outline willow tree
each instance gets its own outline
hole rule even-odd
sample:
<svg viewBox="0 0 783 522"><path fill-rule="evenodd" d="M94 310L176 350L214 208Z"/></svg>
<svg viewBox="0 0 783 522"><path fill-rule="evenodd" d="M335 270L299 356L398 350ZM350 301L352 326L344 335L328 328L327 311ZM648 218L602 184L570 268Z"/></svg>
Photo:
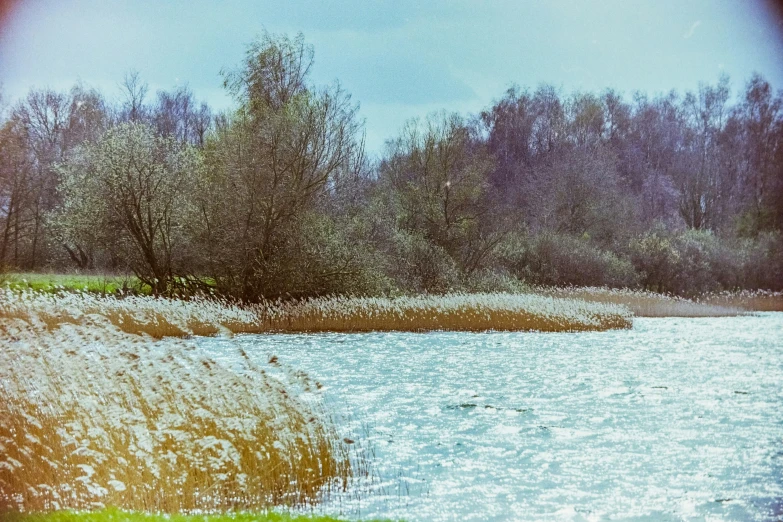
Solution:
<svg viewBox="0 0 783 522"><path fill-rule="evenodd" d="M503 220L493 213L494 208L489 199L489 176L495 164L483 143L473 137L470 129L459 115L440 113L431 116L423 123L417 120L409 122L398 137L388 143L388 153L381 168L382 180L387 184L399 211L398 226L403 230L422 237L429 243L452 258L462 272L468 276L479 268L501 238L504 230Z"/></svg>
<svg viewBox="0 0 783 522"><path fill-rule="evenodd" d="M222 290L249 300L288 293L300 295L328 287L327 280L351 275L348 256L343 256L330 265L326 260L304 263L307 256L299 237L312 222L320 199L327 196L336 179L353 168L361 154L360 123L356 115L357 107L339 86L317 89L309 83L308 76L314 52L301 35L295 38L265 34L249 46L242 67L224 72L225 84L238 102L238 109L226 117L206 146L209 189L202 193L203 243L207 249L207 270L214 275Z"/></svg>
<svg viewBox="0 0 783 522"><path fill-rule="evenodd" d="M189 254L187 235L195 207L190 202L203 167L197 149L179 144L172 138L156 136L153 129L145 124L131 122L116 125L94 144L87 144L78 150L61 166L63 202L57 217L65 241L75 244L90 244L109 250L116 258L123 259L131 270L157 294L169 292L176 284L178 275L186 275L185 262Z"/></svg>

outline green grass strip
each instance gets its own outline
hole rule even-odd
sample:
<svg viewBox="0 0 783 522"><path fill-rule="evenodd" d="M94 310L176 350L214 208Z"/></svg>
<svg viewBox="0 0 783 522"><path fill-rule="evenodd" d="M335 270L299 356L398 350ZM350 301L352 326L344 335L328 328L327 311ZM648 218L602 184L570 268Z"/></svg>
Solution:
<svg viewBox="0 0 783 522"><path fill-rule="evenodd" d="M345 522L345 519L340 519L327 516L307 515L292 515L274 512L260 513L237 513L194 515L183 515L153 514L137 512L128 512L113 508L109 508L100 511L88 512L60 511L45 513L28 514L12 513L0 513L0 518L5 522ZM370 522L382 522L380 521L366 521Z"/></svg>

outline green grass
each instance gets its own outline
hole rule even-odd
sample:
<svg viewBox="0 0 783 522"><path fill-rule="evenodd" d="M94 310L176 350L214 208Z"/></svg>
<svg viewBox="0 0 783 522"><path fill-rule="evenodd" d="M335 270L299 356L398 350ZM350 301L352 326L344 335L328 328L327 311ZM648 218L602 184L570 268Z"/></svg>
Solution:
<svg viewBox="0 0 783 522"><path fill-rule="evenodd" d="M115 509L106 509L101 511L87 512L60 511L42 514L0 513L0 518L6 522L341 522L345 520L326 516L302 515L291 515L271 512L254 514L240 513L200 515L164 515L122 511Z"/></svg>
<svg viewBox="0 0 783 522"><path fill-rule="evenodd" d="M10 273L0 277L1 284L15 290L24 290L28 289L48 293L53 293L61 291L83 291L100 294L116 294L125 289L144 294L150 294L150 289L141 283L135 276L125 275L75 274L28 273Z"/></svg>

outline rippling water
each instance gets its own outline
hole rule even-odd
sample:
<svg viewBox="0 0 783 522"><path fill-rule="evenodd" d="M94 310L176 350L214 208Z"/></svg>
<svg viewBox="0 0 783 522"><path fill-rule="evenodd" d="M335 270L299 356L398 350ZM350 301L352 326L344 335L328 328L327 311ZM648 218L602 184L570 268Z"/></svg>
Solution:
<svg viewBox="0 0 783 522"><path fill-rule="evenodd" d="M234 339L261 361L271 354L325 383L327 404L340 414L342 433L375 452L374 464L381 478L362 494L333 500L321 510L357 518L384 517L409 520L783 520L783 312L744 317L695 319L635 319L633 330L575 334L485 333L250 335ZM225 339L202 339L204 348L228 361L235 356Z"/></svg>

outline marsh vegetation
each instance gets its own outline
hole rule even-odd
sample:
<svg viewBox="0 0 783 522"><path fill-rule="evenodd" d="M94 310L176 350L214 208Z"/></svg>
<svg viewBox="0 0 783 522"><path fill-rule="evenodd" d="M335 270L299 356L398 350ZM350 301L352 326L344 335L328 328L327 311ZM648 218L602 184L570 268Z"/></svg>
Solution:
<svg viewBox="0 0 783 522"><path fill-rule="evenodd" d="M348 451L327 414L315 398L319 385L302 373L283 367L273 359L266 365L253 364L239 348L245 363L241 369L223 367L196 349L190 341L173 338L158 340L124 332L99 310L73 311L66 317L62 306L55 317L32 305L23 316L5 309L0 316L0 445L0 512L95 508L115 505L129 510L172 513L197 510L263 509L276 505L297 506L316 503L332 488L344 488L354 472Z"/></svg>

